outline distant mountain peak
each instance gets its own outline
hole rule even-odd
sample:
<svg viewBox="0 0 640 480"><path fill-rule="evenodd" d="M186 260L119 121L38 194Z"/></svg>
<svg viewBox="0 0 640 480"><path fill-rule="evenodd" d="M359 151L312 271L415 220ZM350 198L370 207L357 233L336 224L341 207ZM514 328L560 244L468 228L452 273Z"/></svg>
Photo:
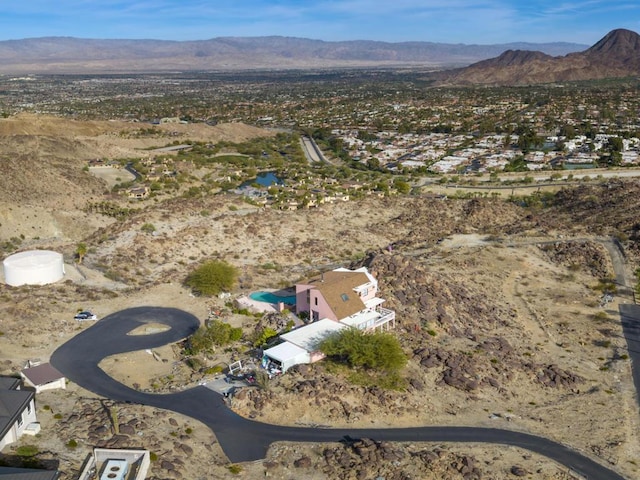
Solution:
<svg viewBox="0 0 640 480"><path fill-rule="evenodd" d="M521 65L534 61L542 61L553 58L553 57L544 53L539 51L523 50L507 50L494 59L487 60L484 62L492 62L496 65L508 66Z"/></svg>
<svg viewBox="0 0 640 480"><path fill-rule="evenodd" d="M497 57L481 61L464 68L438 74L439 84L458 85L482 84L487 85L522 85L572 81L577 81L634 76L640 75L640 35L635 32L624 29L617 29L612 31L587 50L562 56L552 56L536 51L508 50Z"/></svg>
<svg viewBox="0 0 640 480"><path fill-rule="evenodd" d="M633 31L625 29L617 29L612 31L587 50L588 54L604 54L608 55L613 53L617 56L640 55L640 35Z"/></svg>

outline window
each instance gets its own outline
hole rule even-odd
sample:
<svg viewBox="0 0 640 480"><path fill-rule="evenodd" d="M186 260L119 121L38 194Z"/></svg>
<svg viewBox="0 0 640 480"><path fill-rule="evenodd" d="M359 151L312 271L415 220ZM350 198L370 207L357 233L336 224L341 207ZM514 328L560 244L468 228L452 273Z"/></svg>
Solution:
<svg viewBox="0 0 640 480"><path fill-rule="evenodd" d="M318 304L318 298L316 297L315 296L314 301L315 306L319 305Z"/></svg>
<svg viewBox="0 0 640 480"><path fill-rule="evenodd" d="M27 410L26 410L28 415L30 415L32 411L31 401L30 403L29 401L29 404L27 406Z"/></svg>
<svg viewBox="0 0 640 480"><path fill-rule="evenodd" d="M361 293L361 297L366 297L368 294L368 288L365 288Z"/></svg>
<svg viewBox="0 0 640 480"><path fill-rule="evenodd" d="M17 424L19 428L20 427L23 425L24 422L23 415L22 413L18 419L18 420Z"/></svg>

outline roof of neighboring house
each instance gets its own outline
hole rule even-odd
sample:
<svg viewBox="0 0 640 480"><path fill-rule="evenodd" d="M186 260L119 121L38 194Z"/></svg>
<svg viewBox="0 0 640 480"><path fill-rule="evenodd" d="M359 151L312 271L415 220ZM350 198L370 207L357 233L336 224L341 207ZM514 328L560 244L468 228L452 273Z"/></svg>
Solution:
<svg viewBox="0 0 640 480"><path fill-rule="evenodd" d="M357 271L348 271L336 270L325 273L320 277L314 278L309 283L313 285L322 295L325 300L336 316L338 320L345 318L364 309L366 307L354 289L371 281L366 273Z"/></svg>
<svg viewBox="0 0 640 480"><path fill-rule="evenodd" d="M33 367L22 370L20 374L27 378L34 386L44 385L59 380L65 376L49 363L45 363Z"/></svg>
<svg viewBox="0 0 640 480"><path fill-rule="evenodd" d="M30 469L6 467L0 467L0 480L55 480L59 478L59 471L53 471Z"/></svg>
<svg viewBox="0 0 640 480"><path fill-rule="evenodd" d="M21 381L19 378L7 376L0 376L0 391L5 390L14 390L20 385Z"/></svg>
<svg viewBox="0 0 640 480"><path fill-rule="evenodd" d="M4 388L0 389L0 438L4 437L25 409L28 404L35 395L34 391L28 390L16 390L12 388ZM1 378L8 378L6 377L0 377Z"/></svg>

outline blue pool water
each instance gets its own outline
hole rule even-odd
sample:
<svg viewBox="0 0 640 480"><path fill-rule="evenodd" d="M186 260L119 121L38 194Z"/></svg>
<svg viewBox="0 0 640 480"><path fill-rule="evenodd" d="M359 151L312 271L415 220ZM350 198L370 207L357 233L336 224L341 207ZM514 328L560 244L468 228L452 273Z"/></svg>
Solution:
<svg viewBox="0 0 640 480"><path fill-rule="evenodd" d="M275 304L279 302L283 302L286 304L294 305L296 303L296 299L295 295L291 296L279 296L269 292L259 291L250 294L249 297L254 300L264 302Z"/></svg>

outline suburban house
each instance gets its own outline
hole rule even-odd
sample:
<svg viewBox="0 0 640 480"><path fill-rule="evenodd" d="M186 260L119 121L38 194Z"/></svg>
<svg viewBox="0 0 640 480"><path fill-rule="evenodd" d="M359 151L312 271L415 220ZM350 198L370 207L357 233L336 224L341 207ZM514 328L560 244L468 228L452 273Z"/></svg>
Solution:
<svg viewBox="0 0 640 480"><path fill-rule="evenodd" d="M33 434L39 432L39 424L37 423L35 407L35 392L31 390L21 390L21 380L13 377L0 376L0 451L6 446L17 441L24 433Z"/></svg>
<svg viewBox="0 0 640 480"><path fill-rule="evenodd" d="M370 331L378 329L385 330L395 326L395 312L381 307L384 300L376 296L378 289L378 282L365 267L355 270L340 268L322 274L318 277L296 286L296 314L308 314L309 323L280 336L283 342L263 352L262 366L272 373L281 373L298 364L312 363L325 357L319 350L320 343L330 335L344 328L356 328L361 330Z"/></svg>
<svg viewBox="0 0 640 480"><path fill-rule="evenodd" d="M26 386L33 387L37 393L47 390L56 389L66 389L66 377L56 369L49 363L43 363L23 369L20 373L21 378Z"/></svg>
<svg viewBox="0 0 640 480"><path fill-rule="evenodd" d="M135 198L139 199L141 198L145 198L149 196L150 191L149 187L145 186L135 186L128 189L127 194L129 198Z"/></svg>

